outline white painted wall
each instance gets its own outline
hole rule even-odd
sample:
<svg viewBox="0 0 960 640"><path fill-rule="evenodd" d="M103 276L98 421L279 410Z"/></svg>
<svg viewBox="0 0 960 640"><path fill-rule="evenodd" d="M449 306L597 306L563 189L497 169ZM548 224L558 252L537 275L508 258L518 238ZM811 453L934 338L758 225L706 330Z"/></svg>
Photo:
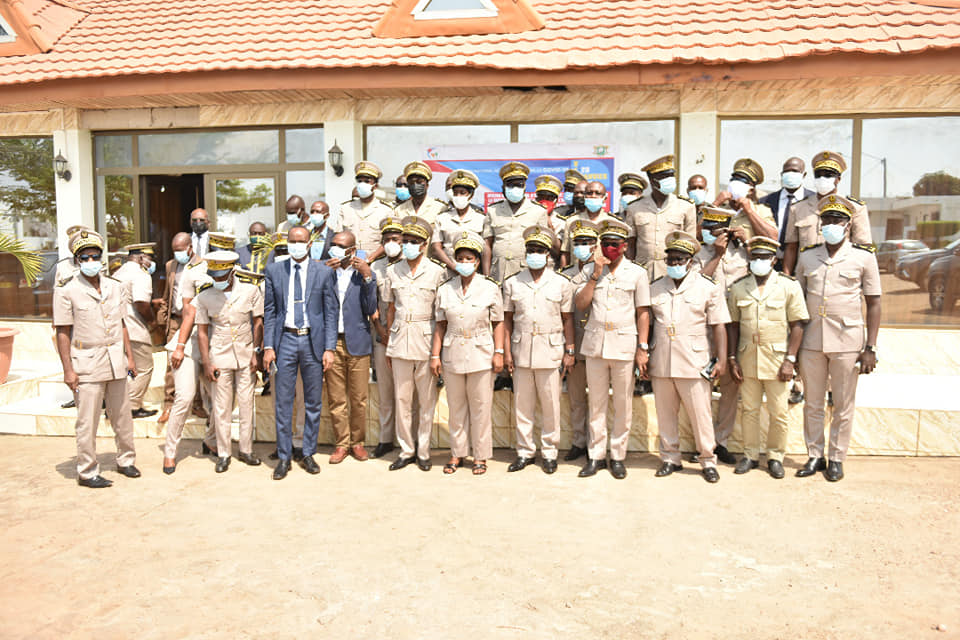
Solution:
<svg viewBox="0 0 960 640"><path fill-rule="evenodd" d="M711 198L718 193L717 176L718 128L716 111L700 112L681 113L679 120L679 156L678 193L685 194L687 181L692 175L701 174L707 178L709 194Z"/></svg>
<svg viewBox="0 0 960 640"><path fill-rule="evenodd" d="M55 176L57 211L58 244L60 257L69 256L66 229L74 225L81 224L94 228L96 224L94 200L94 169L91 131L84 129L53 130L53 147L54 157L59 153L68 159L68 168L72 174L71 179L67 182ZM102 234L105 229L98 229Z"/></svg>

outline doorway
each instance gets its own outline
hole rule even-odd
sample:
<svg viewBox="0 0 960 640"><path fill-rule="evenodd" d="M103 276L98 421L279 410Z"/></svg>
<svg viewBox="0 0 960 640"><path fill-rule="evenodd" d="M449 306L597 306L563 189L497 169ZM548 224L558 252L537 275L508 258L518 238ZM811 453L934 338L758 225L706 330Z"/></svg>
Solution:
<svg viewBox="0 0 960 640"><path fill-rule="evenodd" d="M156 251L158 267L154 275L155 291L164 291L165 270L162 266L173 257L171 246L173 236L178 232L190 230L190 211L203 206L204 198L203 174L183 174L181 175L140 175L141 229L146 230L146 234L140 234L143 240L157 243Z"/></svg>

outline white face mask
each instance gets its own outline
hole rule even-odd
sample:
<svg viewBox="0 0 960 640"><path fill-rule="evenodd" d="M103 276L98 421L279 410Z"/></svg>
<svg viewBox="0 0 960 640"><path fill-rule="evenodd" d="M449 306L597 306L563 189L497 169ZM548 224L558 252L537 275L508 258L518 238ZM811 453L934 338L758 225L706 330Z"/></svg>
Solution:
<svg viewBox="0 0 960 640"><path fill-rule="evenodd" d="M461 210L465 209L469 204L470 200L469 196L456 195L451 197L451 201L453 205L456 209Z"/></svg>
<svg viewBox="0 0 960 640"><path fill-rule="evenodd" d="M445 194L446 196L448 201L452 202L454 195L453 189L452 188L445 190Z"/></svg>
<svg viewBox="0 0 960 640"><path fill-rule="evenodd" d="M288 224L292 225L296 225L300 223L300 217L299 213L287 213L287 220Z"/></svg>
<svg viewBox="0 0 960 640"><path fill-rule="evenodd" d="M308 251L307 243L299 242L294 242L292 243L288 243L288 252L291 257L296 260L300 260L306 256Z"/></svg>
<svg viewBox="0 0 960 640"><path fill-rule="evenodd" d="M750 192L751 186L744 182L737 180L732 180L728 185L728 189L734 200L739 200L746 197Z"/></svg>
<svg viewBox="0 0 960 640"><path fill-rule="evenodd" d="M677 185L677 181L675 176L668 176L655 183L655 187L661 194L668 195L675 192Z"/></svg>
<svg viewBox="0 0 960 640"><path fill-rule="evenodd" d="M627 194L621 196L621 210L625 210L632 203L640 197L634 194L625 195Z"/></svg>
<svg viewBox="0 0 960 640"><path fill-rule="evenodd" d="M402 248L399 242L395 241L389 241L383 245L384 250L386 254L389 258L394 258L398 256L401 252Z"/></svg>
<svg viewBox="0 0 960 640"><path fill-rule="evenodd" d="M224 291L230 284L229 279L221 281L214 281L213 286L220 291Z"/></svg>
<svg viewBox="0 0 960 640"><path fill-rule="evenodd" d="M802 173L794 171L788 171L781 174L781 183L782 187L788 190L793 190L798 188L802 185L803 177Z"/></svg>
<svg viewBox="0 0 960 640"><path fill-rule="evenodd" d="M697 205L703 204L706 200L706 190L697 188L699 189L692 189L688 190L688 197Z"/></svg>
<svg viewBox="0 0 960 640"><path fill-rule="evenodd" d="M769 274L772 269L772 259L752 259L749 264L751 272L758 277L763 277Z"/></svg>
<svg viewBox="0 0 960 640"><path fill-rule="evenodd" d="M510 202L515 204L521 202L524 197L525 192L523 187L515 187L505 187L504 192L505 198Z"/></svg>
<svg viewBox="0 0 960 640"><path fill-rule="evenodd" d="M372 195L374 190L373 185L366 182L356 182L356 188L358 196L362 199L366 199Z"/></svg>
<svg viewBox="0 0 960 640"><path fill-rule="evenodd" d="M103 268L103 263L98 261L85 261L80 264L80 270L85 276L92 277L97 276Z"/></svg>
<svg viewBox="0 0 960 640"><path fill-rule="evenodd" d="M816 191L820 195L825 195L835 190L837 183L834 177L816 177L814 181Z"/></svg>
<svg viewBox="0 0 960 640"><path fill-rule="evenodd" d="M846 225L842 224L829 224L821 227L821 232L825 241L829 245L835 245L841 243L845 236Z"/></svg>
<svg viewBox="0 0 960 640"><path fill-rule="evenodd" d="M329 252L330 257L336 259L340 260L344 258L346 254L346 250L344 248L334 245L330 247Z"/></svg>

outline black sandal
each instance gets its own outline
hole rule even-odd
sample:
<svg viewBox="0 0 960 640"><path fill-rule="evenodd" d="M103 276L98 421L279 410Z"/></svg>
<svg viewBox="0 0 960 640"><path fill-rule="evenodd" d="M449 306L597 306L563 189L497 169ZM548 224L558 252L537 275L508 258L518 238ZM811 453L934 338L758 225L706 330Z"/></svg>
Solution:
<svg viewBox="0 0 960 640"><path fill-rule="evenodd" d="M464 466L464 462L463 458L457 458L451 457L450 462L446 463L443 468L443 474L451 474L455 472L457 468ZM452 462L457 459L456 463Z"/></svg>
<svg viewBox="0 0 960 640"><path fill-rule="evenodd" d="M473 475L481 475L485 474L487 470L487 466L485 461L480 461L473 464L472 471Z"/></svg>

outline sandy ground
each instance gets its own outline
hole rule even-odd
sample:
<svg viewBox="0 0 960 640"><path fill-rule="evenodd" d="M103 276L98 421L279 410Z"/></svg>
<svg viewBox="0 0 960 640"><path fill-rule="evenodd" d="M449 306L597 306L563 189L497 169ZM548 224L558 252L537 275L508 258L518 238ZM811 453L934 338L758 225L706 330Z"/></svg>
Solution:
<svg viewBox="0 0 960 640"><path fill-rule="evenodd" d="M505 472L513 452L499 451L486 477L472 477L466 468L449 477L440 474L446 451L434 453L434 471L386 471L389 460L329 466L323 449L321 474L311 477L295 465L285 481L272 481L271 466L247 467L235 460L226 474L214 474L212 460L198 456L198 441L186 441L177 473L162 475L160 441L137 441L142 478L130 481L114 472L112 441L98 443L103 474L117 482L112 489L94 491L76 486L73 439L0 436L0 460L7 471L0 479L0 638L246 638L250 637L399 638L554 638L561 637L660 638L960 638L960 459L858 458L846 462L847 479L834 485L820 477L798 480L791 473L803 460L788 459L788 478L776 482L760 469L739 477L723 466L719 485L708 485L689 464L681 474L654 479L655 456L631 454L628 479L616 482L606 471L589 480L575 477L579 465L565 464L551 477L534 467L514 475ZM265 444L256 447L263 457L273 448Z"/></svg>

